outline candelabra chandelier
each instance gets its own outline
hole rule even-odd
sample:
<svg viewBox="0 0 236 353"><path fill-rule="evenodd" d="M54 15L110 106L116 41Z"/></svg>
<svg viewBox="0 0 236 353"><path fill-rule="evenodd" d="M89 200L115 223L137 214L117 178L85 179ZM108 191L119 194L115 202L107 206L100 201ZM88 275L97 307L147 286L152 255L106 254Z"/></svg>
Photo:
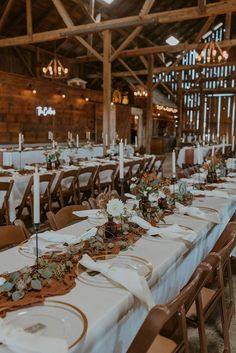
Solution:
<svg viewBox="0 0 236 353"><path fill-rule="evenodd" d="M197 63L201 65L208 64L216 65L218 64L222 64L226 62L227 62L229 55L227 51L221 49L217 42L208 42L204 48L200 53L199 55L197 52L196 59Z"/></svg>
<svg viewBox="0 0 236 353"><path fill-rule="evenodd" d="M43 77L48 78L58 79L62 79L67 77L69 71L68 68L64 67L60 61L60 60L56 58L56 55L49 63L47 66L42 68L42 73Z"/></svg>
<svg viewBox="0 0 236 353"><path fill-rule="evenodd" d="M141 88L138 89L134 91L134 96L139 97L147 97L148 95L147 90L145 90L145 89L141 87Z"/></svg>

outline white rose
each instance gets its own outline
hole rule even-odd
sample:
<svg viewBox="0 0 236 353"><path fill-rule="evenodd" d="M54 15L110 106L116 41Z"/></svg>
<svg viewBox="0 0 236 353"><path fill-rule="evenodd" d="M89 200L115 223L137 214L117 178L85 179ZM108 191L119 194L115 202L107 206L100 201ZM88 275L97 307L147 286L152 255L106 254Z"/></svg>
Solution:
<svg viewBox="0 0 236 353"><path fill-rule="evenodd" d="M130 183L130 189L132 189L136 188L136 184L132 183L131 185Z"/></svg>
<svg viewBox="0 0 236 353"><path fill-rule="evenodd" d="M117 199L113 199L109 201L107 205L107 210L108 214L112 216L113 217L120 217L123 213L124 215L124 204L121 200Z"/></svg>
<svg viewBox="0 0 236 353"><path fill-rule="evenodd" d="M159 195L155 193L150 193L152 194L149 194L148 200L151 202L158 202L159 196Z"/></svg>
<svg viewBox="0 0 236 353"><path fill-rule="evenodd" d="M152 187L147 187L147 191L151 191L152 189Z"/></svg>

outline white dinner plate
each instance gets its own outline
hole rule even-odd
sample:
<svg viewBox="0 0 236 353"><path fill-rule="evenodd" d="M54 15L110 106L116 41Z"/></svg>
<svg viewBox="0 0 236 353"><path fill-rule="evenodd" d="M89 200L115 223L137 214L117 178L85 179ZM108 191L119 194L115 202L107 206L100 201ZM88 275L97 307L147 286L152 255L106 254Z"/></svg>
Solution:
<svg viewBox="0 0 236 353"><path fill-rule="evenodd" d="M27 308L23 308L12 312L8 312L4 320L5 322L10 324L15 327L19 328L28 329L37 324L41 324L45 326L38 334L40 333L44 336L60 338L63 338L67 341L69 349L70 348L77 344L84 336L87 330L88 322L84 313L77 307L64 302L51 300L45 300L45 302L41 304L37 304Z"/></svg>
<svg viewBox="0 0 236 353"><path fill-rule="evenodd" d="M78 211L74 211L73 214L79 217L87 217L97 219L102 219L106 218L106 217L102 211L101 209L91 209L89 210L84 210Z"/></svg>
<svg viewBox="0 0 236 353"><path fill-rule="evenodd" d="M152 271L152 267L151 263L144 258L130 255L118 254L120 255L105 255L94 257L93 258L96 262L100 262L105 261L109 263L111 268L133 269L137 271L140 275L144 276L147 280L150 278ZM115 286L111 281L101 274L98 273L94 275L90 275L95 273L94 271L86 270L79 273L78 278L80 281L89 285L103 287L113 287ZM82 265L78 265L80 270L81 266Z"/></svg>

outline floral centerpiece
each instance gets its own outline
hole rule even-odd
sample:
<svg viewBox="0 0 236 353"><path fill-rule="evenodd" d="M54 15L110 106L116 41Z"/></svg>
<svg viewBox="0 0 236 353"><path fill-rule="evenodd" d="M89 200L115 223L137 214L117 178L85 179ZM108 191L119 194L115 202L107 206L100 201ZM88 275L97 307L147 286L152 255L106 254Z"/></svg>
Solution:
<svg viewBox="0 0 236 353"><path fill-rule="evenodd" d="M46 160L47 165L47 169L50 170L54 168L56 168L56 169L60 166L60 162L59 157L60 159L60 153L59 149L52 149L54 150L49 150L44 152L44 153Z"/></svg>
<svg viewBox="0 0 236 353"><path fill-rule="evenodd" d="M145 173L140 180L136 176L131 179L130 189L133 194L136 195L136 199L139 200L139 209L136 211L141 214L142 217L152 223L156 223L160 221L164 221L164 215L171 210L171 204L170 191L168 187L171 183L168 179L162 180L154 173Z"/></svg>
<svg viewBox="0 0 236 353"><path fill-rule="evenodd" d="M226 163L224 159L220 156L210 156L212 157L207 157L204 163L203 164L203 169L207 171L207 182L210 183L214 183L218 181L218 176L226 176L227 172Z"/></svg>

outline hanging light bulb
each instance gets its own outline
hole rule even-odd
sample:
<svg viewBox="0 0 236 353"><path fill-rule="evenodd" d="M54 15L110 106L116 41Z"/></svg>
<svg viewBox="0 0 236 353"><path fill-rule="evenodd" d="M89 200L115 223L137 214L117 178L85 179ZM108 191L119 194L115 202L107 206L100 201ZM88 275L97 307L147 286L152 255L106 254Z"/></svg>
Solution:
<svg viewBox="0 0 236 353"><path fill-rule="evenodd" d="M206 46L205 47L200 53L196 53L196 60L198 65L210 64L215 65L224 63L228 60L229 56L228 52L226 50L222 51L222 50L217 42L207 42Z"/></svg>
<svg viewBox="0 0 236 353"><path fill-rule="evenodd" d="M55 55L54 59L51 60L47 66L42 68L42 73L43 77L48 78L60 79L68 77L67 76L69 71L68 68L64 67L60 61Z"/></svg>

